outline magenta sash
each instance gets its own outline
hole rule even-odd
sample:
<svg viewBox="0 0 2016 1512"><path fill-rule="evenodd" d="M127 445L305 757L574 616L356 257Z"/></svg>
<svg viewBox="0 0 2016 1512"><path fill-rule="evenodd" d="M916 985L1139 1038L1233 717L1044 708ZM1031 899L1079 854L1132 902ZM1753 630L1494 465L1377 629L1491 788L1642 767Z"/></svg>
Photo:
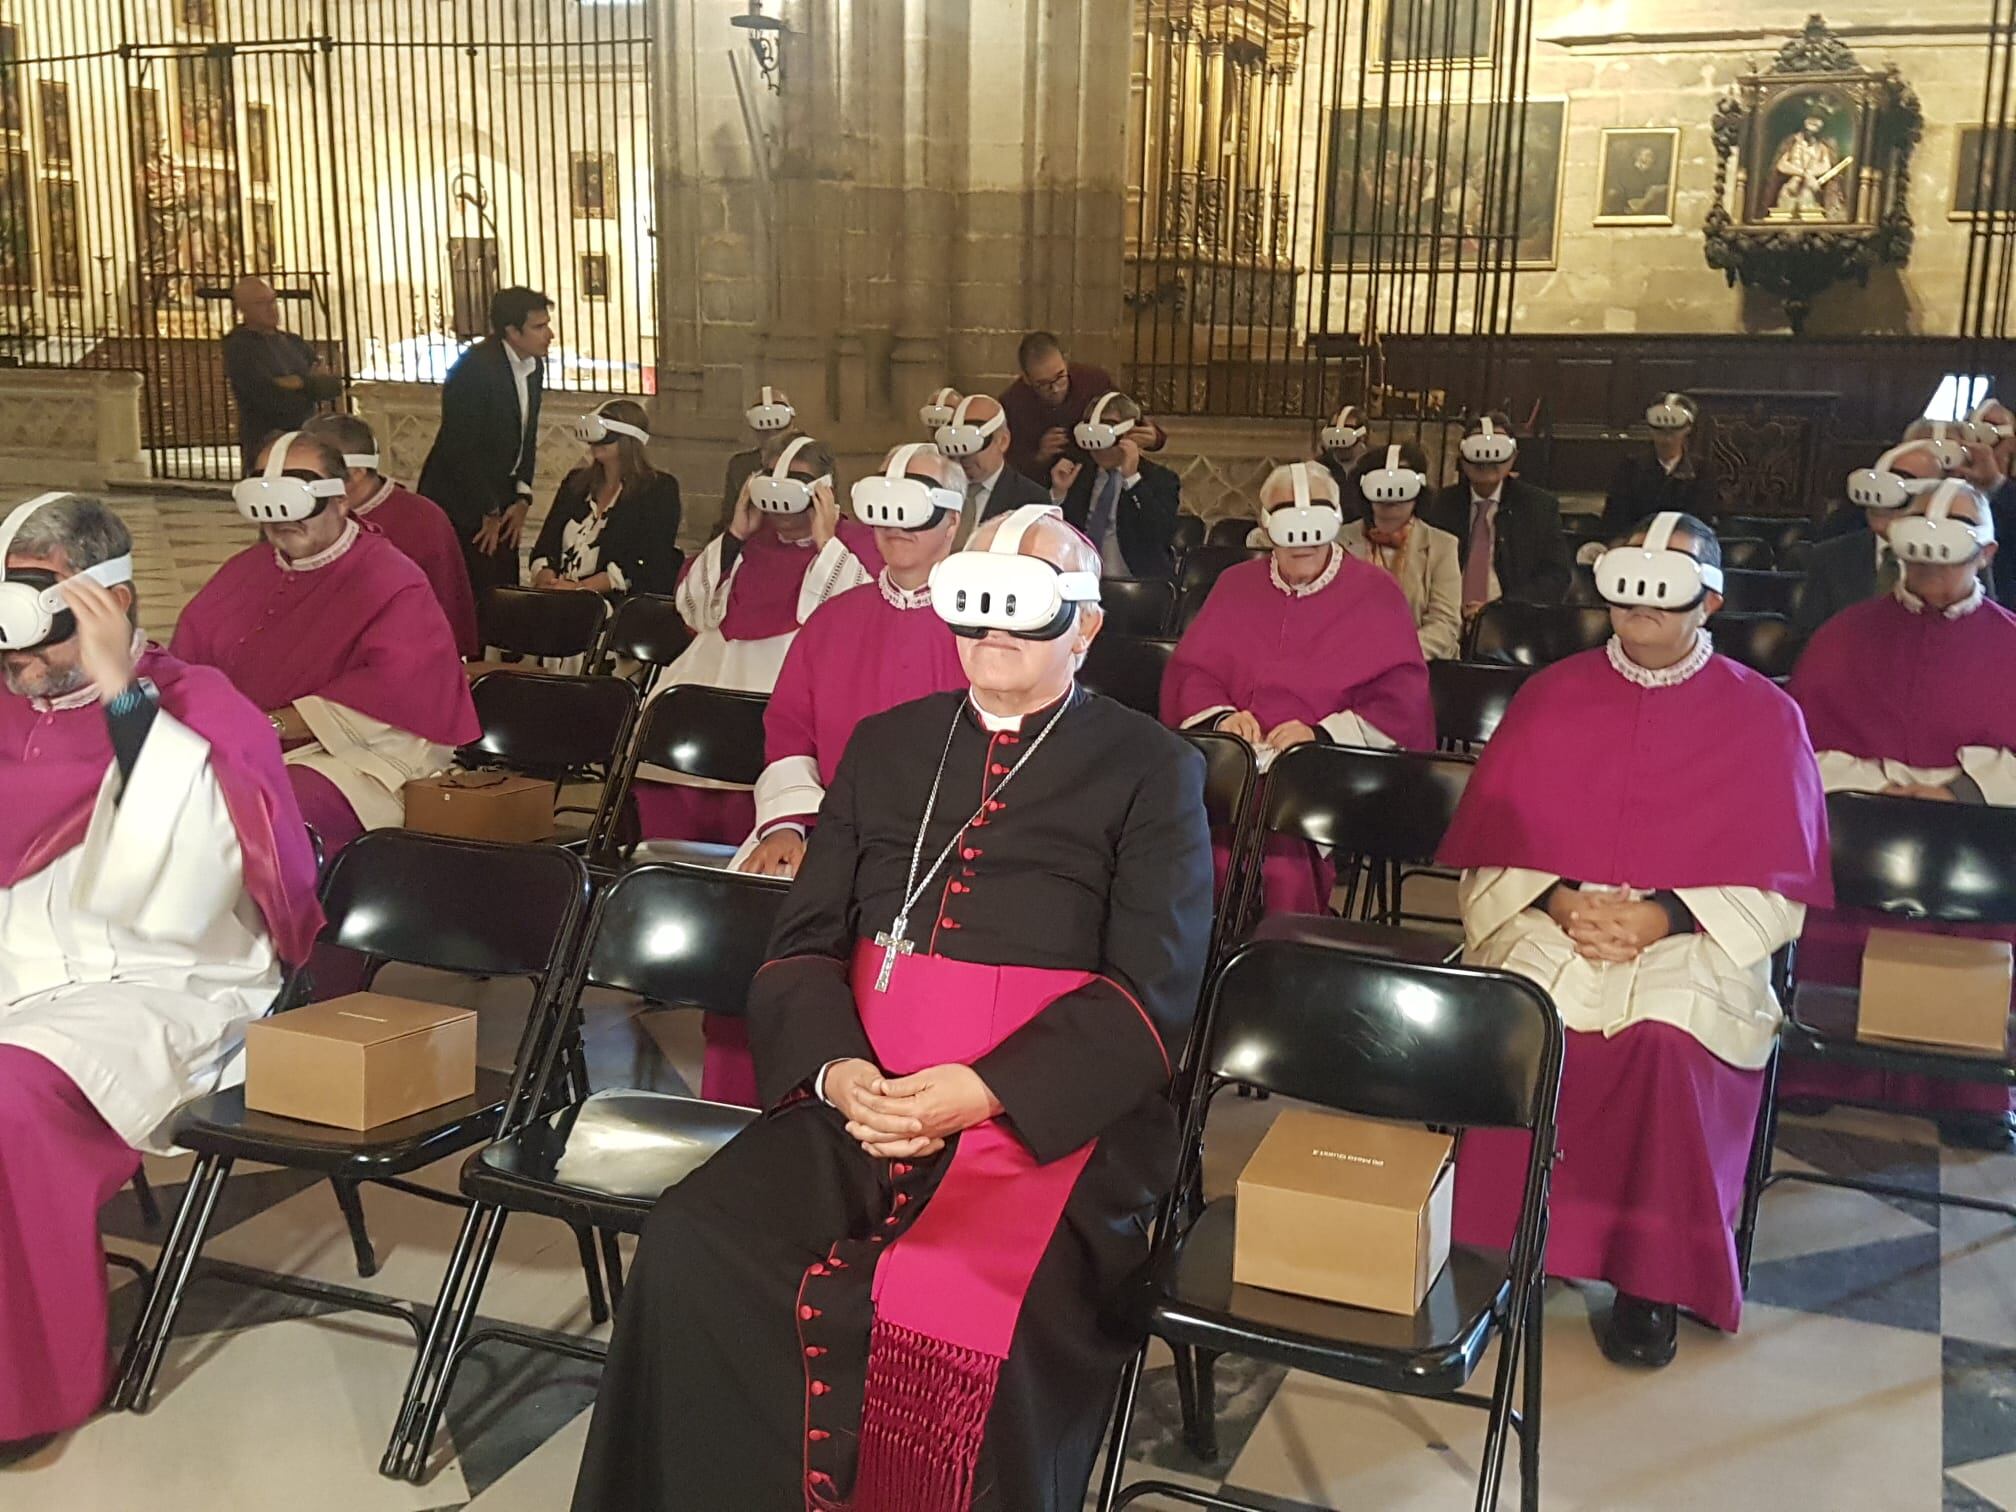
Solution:
<svg viewBox="0 0 2016 1512"><path fill-rule="evenodd" d="M999 1119L965 1130L923 1211L880 1258L872 1286L875 1311L862 1416L859 1465L851 1505L866 1512L961 1512L970 1505L974 1473L1002 1361L1008 1354L1025 1296L1095 1144L1043 1165ZM882 952L865 942L857 945L850 980L861 1019L882 1067L899 1076L939 1064L971 1064L1063 996L1097 979L1094 973L969 963L921 953L898 958L886 992L872 988ZM926 1416L934 1425L927 1435L915 1430Z"/></svg>

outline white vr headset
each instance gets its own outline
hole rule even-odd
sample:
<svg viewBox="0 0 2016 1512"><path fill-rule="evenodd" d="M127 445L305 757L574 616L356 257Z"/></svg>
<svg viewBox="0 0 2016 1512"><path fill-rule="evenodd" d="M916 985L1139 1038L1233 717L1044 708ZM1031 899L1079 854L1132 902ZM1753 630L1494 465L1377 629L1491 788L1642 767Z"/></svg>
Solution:
<svg viewBox="0 0 2016 1512"><path fill-rule="evenodd" d="M5 558L21 526L44 505L70 496L63 492L49 492L30 499L12 511L0 526L0 651L27 651L68 640L75 631L75 619L53 574L41 569L21 569L10 579L5 568ZM80 574L108 588L132 581L132 557L130 553L84 569Z"/></svg>
<svg viewBox="0 0 2016 1512"><path fill-rule="evenodd" d="M968 420L968 408L976 396L967 396L936 430L935 441L939 450L949 457L956 459L974 456L983 450L993 435L1002 429L1006 420L1005 411L997 409L995 414L982 424L975 425Z"/></svg>
<svg viewBox="0 0 2016 1512"><path fill-rule="evenodd" d="M1707 592L1722 592L1723 571L1669 545L1682 516L1669 511L1656 514L1642 545L1612 547L1596 560L1594 571L1596 588L1605 601L1615 606L1681 610L1693 608Z"/></svg>
<svg viewBox="0 0 2016 1512"><path fill-rule="evenodd" d="M303 479L285 476L284 467L289 449L300 433L296 430L276 438L269 448L267 465L262 475L244 478L233 485L232 496L239 515L257 524L298 523L317 515L330 499L342 496L347 488L342 478Z"/></svg>
<svg viewBox="0 0 2016 1512"><path fill-rule="evenodd" d="M855 517L871 526L909 530L921 529L932 524L941 509L958 514L966 501L963 493L936 483L906 476L907 467L918 453L933 450L929 443L911 443L893 452L883 474L864 477L854 484L850 493Z"/></svg>
<svg viewBox="0 0 2016 1512"><path fill-rule="evenodd" d="M578 440L590 446L609 440L612 435L628 436L642 442L651 440L648 431L641 427L609 417L599 410L579 416L574 423L574 432Z"/></svg>
<svg viewBox="0 0 2016 1512"><path fill-rule="evenodd" d="M376 472L380 464L380 457L377 452L369 453L343 453L342 458L346 468Z"/></svg>
<svg viewBox="0 0 2016 1512"><path fill-rule="evenodd" d="M750 428L760 433L774 432L788 428L795 420L795 410L789 403L779 398L771 386L763 386L758 402L745 410L745 419Z"/></svg>
<svg viewBox="0 0 2016 1512"><path fill-rule="evenodd" d="M1424 474L1404 465L1401 459L1401 446L1396 443L1388 446L1384 466L1363 473L1360 478L1360 490L1368 502L1377 503L1413 502L1423 492L1427 481Z"/></svg>
<svg viewBox="0 0 2016 1512"><path fill-rule="evenodd" d="M1124 420L1109 423L1102 420L1102 415L1110 402L1124 397L1117 392L1110 392L1098 398L1086 419L1074 425L1074 438L1079 447L1088 452L1108 450L1117 445L1119 439L1135 428L1136 421Z"/></svg>
<svg viewBox="0 0 2016 1512"><path fill-rule="evenodd" d="M953 423L955 407L961 405L962 399L956 389L945 387L935 392L932 396L919 410L919 417L927 435L934 435L941 428Z"/></svg>
<svg viewBox="0 0 2016 1512"><path fill-rule="evenodd" d="M1477 465L1497 465L1512 462L1518 448L1515 438L1498 430L1489 416L1481 418L1479 432L1463 437L1459 444L1459 453L1463 459Z"/></svg>
<svg viewBox="0 0 2016 1512"><path fill-rule="evenodd" d="M1332 544L1341 532L1343 517L1334 480L1325 469L1319 473L1314 463L1299 462L1276 468L1263 487L1263 495L1272 492L1286 475L1293 488L1293 504L1266 509L1263 522L1270 541L1278 547L1312 547Z"/></svg>
<svg viewBox="0 0 2016 1512"><path fill-rule="evenodd" d="M1951 565L1972 561L1996 539L1993 510L1977 490L1963 480L1940 480L1924 515L1911 515L1893 522L1887 538L1891 550L1903 562ZM1972 500L1978 521L1972 522L1951 515L1952 505L1964 497Z"/></svg>
<svg viewBox="0 0 2016 1512"><path fill-rule="evenodd" d="M1680 393L1668 393L1645 411L1645 421L1653 430L1677 430L1689 428L1695 423L1696 413L1690 402Z"/></svg>
<svg viewBox="0 0 2016 1512"><path fill-rule="evenodd" d="M1945 465L1933 440L1913 440L1895 446L1880 456L1872 467L1854 470L1848 477L1846 491L1850 502L1863 509L1893 511L1904 509L1918 495L1933 491L1943 480L1939 478L1924 479L1909 477L1890 470L1900 456L1919 451L1930 452L1941 466Z"/></svg>
<svg viewBox="0 0 2016 1512"><path fill-rule="evenodd" d="M1330 423L1321 430L1319 441L1321 449L1327 452L1341 452L1348 451L1362 443L1368 434L1368 426L1348 424L1346 419L1356 413L1355 406L1346 406L1335 415Z"/></svg>
<svg viewBox="0 0 2016 1512"><path fill-rule="evenodd" d="M810 482L789 476L790 465L799 452L813 444L814 437L801 436L791 440L768 473L756 473L749 479L750 502L761 512L780 515L801 514L811 507L814 489L822 485L831 487L832 479L830 472Z"/></svg>
<svg viewBox="0 0 2016 1512"><path fill-rule="evenodd" d="M1095 573L1061 570L1042 558L1020 554L1021 542L1029 529L1045 518L1062 518L1062 510L1053 505L1024 504L1008 515L987 551L967 550L953 553L933 567L929 581L933 607L957 635L978 639L994 628L1024 639L1055 640L1074 626L1079 605L1100 602L1100 580Z"/></svg>
<svg viewBox="0 0 2016 1512"><path fill-rule="evenodd" d="M1959 422L1955 427L1962 440L1984 445L1993 445L1998 441L2016 435L2016 427L2003 423L1989 421L1986 417L1989 410L1998 403L1990 397L1975 407L1966 420Z"/></svg>

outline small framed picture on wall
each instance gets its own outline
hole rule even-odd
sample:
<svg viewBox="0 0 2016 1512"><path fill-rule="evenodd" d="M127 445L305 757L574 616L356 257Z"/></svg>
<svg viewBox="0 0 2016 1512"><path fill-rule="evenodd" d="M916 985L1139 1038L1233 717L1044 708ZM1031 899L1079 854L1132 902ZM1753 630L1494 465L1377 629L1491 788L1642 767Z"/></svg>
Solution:
<svg viewBox="0 0 2016 1512"><path fill-rule="evenodd" d="M1601 137L1597 210L1593 223L1599 226L1671 226L1674 222L1675 184L1680 132L1678 128L1606 128Z"/></svg>

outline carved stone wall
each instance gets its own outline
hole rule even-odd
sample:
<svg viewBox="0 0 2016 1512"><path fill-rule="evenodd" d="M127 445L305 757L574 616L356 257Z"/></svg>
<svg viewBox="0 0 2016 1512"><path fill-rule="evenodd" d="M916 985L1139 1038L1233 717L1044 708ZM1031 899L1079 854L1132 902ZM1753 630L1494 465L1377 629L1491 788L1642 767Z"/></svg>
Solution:
<svg viewBox="0 0 2016 1512"><path fill-rule="evenodd" d="M149 468L141 448L141 375L122 371L0 369L0 468L11 484L91 489L146 480Z"/></svg>

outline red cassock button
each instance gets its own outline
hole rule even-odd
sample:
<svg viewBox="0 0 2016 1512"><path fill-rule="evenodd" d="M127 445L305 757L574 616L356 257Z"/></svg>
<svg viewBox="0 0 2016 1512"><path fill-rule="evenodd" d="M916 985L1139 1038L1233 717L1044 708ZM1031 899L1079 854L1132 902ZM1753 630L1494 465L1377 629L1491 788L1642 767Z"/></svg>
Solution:
<svg viewBox="0 0 2016 1512"><path fill-rule="evenodd" d="M807 1358L818 1358L828 1353L828 1348L820 1346L805 1346L804 1353Z"/></svg>
<svg viewBox="0 0 2016 1512"><path fill-rule="evenodd" d="M997 763L990 765L990 771L995 775L1005 775L1009 770L1007 766Z"/></svg>
<svg viewBox="0 0 2016 1512"><path fill-rule="evenodd" d="M966 860L971 860L980 856L980 850L974 847L969 846L962 848L961 852L962 858Z"/></svg>
<svg viewBox="0 0 2016 1512"><path fill-rule="evenodd" d="M822 1442L830 1439L831 1435L829 1431L821 1429L811 1429L807 1436L810 1441L817 1442Z"/></svg>
<svg viewBox="0 0 2016 1512"><path fill-rule="evenodd" d="M801 1321L808 1321L821 1316L820 1310L807 1305L801 1305L798 1311L798 1315Z"/></svg>
<svg viewBox="0 0 2016 1512"><path fill-rule="evenodd" d="M810 1382L809 1389L811 1394L816 1397L821 1397L829 1393L830 1389L829 1385L822 1381L815 1380Z"/></svg>

